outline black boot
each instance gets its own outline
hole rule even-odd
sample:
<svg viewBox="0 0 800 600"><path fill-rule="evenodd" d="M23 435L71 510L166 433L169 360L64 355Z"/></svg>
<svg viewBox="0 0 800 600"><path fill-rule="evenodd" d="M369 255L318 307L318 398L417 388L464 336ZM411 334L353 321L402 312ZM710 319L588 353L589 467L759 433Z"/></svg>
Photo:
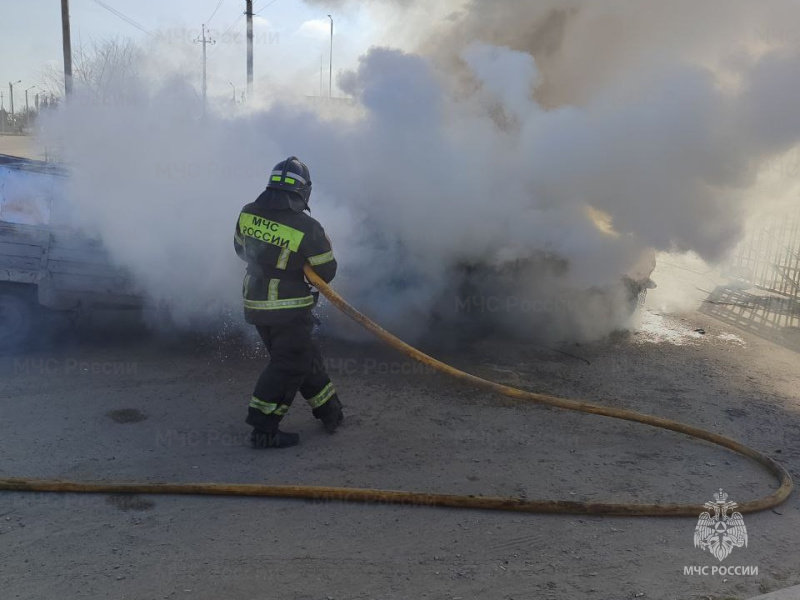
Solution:
<svg viewBox="0 0 800 600"><path fill-rule="evenodd" d="M318 419L321 420L323 425L328 432L333 433L344 420L344 416L341 403L335 394L326 403L312 411L313 415Z"/></svg>
<svg viewBox="0 0 800 600"><path fill-rule="evenodd" d="M256 449L277 448L284 448L294 446L299 444L299 434L286 432L283 432L277 429L272 432L267 432L254 429L251 435L250 439L252 447Z"/></svg>

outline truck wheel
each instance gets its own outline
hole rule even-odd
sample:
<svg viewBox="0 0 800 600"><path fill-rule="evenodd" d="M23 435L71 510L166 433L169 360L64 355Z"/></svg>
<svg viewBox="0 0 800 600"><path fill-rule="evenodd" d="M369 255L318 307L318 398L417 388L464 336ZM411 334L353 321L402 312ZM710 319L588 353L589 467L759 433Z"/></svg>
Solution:
<svg viewBox="0 0 800 600"><path fill-rule="evenodd" d="M33 314L33 308L27 300L15 294L0 291L0 350L6 350L20 346L28 340L32 328Z"/></svg>

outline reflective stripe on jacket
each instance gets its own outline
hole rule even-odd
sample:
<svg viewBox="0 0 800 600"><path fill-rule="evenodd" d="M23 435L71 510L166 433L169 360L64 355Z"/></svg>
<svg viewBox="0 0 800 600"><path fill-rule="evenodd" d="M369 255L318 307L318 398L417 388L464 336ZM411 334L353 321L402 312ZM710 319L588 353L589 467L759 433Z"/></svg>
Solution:
<svg viewBox="0 0 800 600"><path fill-rule="evenodd" d="M306 262L310 263L323 280L329 282L335 277L337 267L330 241L321 225L306 212L297 212L289 208L275 208L261 198L245 206L241 212L235 228L234 245L237 255L248 263L247 274L243 283L243 295L246 320L254 324L270 324L288 319L298 312L310 309L315 303L315 298L304 278L302 270Z"/></svg>

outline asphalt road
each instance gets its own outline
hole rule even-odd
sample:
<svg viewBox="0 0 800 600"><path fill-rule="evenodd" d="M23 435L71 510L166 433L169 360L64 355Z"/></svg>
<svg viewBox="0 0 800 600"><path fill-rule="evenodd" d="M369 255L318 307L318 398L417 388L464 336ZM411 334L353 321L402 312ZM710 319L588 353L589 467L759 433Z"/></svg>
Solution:
<svg viewBox="0 0 800 600"><path fill-rule="evenodd" d="M737 502L769 493L775 482L746 459L685 437L623 422L524 405L482 393L424 370L383 347L322 339L329 366L346 408L347 424L332 437L321 430L300 398L287 416L286 428L302 434L300 447L279 451L254 451L246 445L245 409L252 385L266 357L254 342L186 336L179 338L150 337L102 342L78 338L0 359L0 475L95 480L202 481L316 484L577 500L706 502L721 487ZM1 493L0 498L0 587L2 598L227 599L477 599L616 600L742 599L800 583L800 501L797 493L780 509L745 517L750 541L721 563L693 545L695 519L617 518L532 515L441 509L422 506L357 505L289 500L148 496L131 497ZM669 290L653 293L636 331L592 344L549 347L493 339L437 354L460 368L509 384L666 416L732 436L779 459L800 479L800 381L797 352L790 343L775 343L711 315L701 303L715 276L667 266L659 268L700 293L682 300L689 308L674 309ZM686 566L757 566L758 575L686 575Z"/></svg>

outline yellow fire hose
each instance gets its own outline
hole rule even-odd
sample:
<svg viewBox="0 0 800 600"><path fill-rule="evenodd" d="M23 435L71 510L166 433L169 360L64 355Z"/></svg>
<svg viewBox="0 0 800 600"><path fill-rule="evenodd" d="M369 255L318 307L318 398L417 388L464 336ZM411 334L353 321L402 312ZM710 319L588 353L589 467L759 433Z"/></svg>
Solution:
<svg viewBox="0 0 800 600"><path fill-rule="evenodd" d="M697 516L704 508L698 504L607 503L523 499L508 497L440 494L376 489L257 484L194 483L82 482L15 478L0 480L0 490L14 491L90 493L215 495L232 496L253 496L308 499L308 500L396 504L542 513L583 514L637 516ZM761 465L779 480L780 486L770 495L740 504L737 509L743 513L752 513L777 506L787 499L793 488L792 476L780 464L756 450L722 435L664 418L526 391L499 384L461 371L431 357L393 336L350 305L332 289L307 265L304 270L308 281L322 292L331 303L383 341L402 353L439 371L468 383L508 397L569 410L636 422L680 433L724 447L749 458Z"/></svg>

